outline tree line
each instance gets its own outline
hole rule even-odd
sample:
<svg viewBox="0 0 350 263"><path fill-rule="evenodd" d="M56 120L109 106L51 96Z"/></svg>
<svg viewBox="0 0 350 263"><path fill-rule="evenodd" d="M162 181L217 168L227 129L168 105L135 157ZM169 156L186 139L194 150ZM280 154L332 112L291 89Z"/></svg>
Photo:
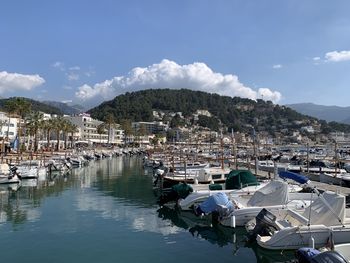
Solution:
<svg viewBox="0 0 350 263"><path fill-rule="evenodd" d="M321 133L328 133L333 131L350 132L350 125L336 123L332 122L328 123L299 113L286 106L274 104L270 101L266 101L259 99L255 101L253 100L236 97L222 96L215 94L185 89L174 90L172 89L150 89L134 92L128 92L122 95L117 96L112 100L104 102L98 106L90 110L91 116L98 119L103 120L109 115L113 116L118 123L124 120L137 121L154 121L153 110L168 112L181 112L185 118L189 118L198 110L208 110L214 117L200 117L197 124L213 129L217 129L220 124L229 131L250 132L253 126L258 131L265 131L271 134L278 132L284 129L299 129L303 126L316 124L320 126ZM181 126L186 125L186 123L175 116L171 126Z"/></svg>
<svg viewBox="0 0 350 263"><path fill-rule="evenodd" d="M73 134L77 131L78 127L65 118L61 114L56 117L48 119L44 119L44 115L41 111L32 110L32 105L31 101L24 98L17 97L7 101L3 106L4 110L7 112L9 120L7 120L9 126L10 118L18 118L25 121L19 121L17 129L17 153L24 150L22 138L25 136L29 136L33 138L33 144L31 145L29 150L38 151L38 146L39 134L46 137L47 145L50 146L50 139L54 136L57 141L54 150L59 151L60 139L63 138L64 142L64 148L68 149L68 139L70 134L70 139L73 140ZM2 122L1 127L6 126L6 122ZM3 136L3 140L6 138L9 134L7 136ZM72 140L70 144L73 144Z"/></svg>

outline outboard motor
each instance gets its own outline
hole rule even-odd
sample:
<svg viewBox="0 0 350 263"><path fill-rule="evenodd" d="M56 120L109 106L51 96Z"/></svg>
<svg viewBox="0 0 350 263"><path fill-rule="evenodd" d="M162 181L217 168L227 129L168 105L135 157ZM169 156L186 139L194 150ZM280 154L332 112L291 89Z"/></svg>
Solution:
<svg viewBox="0 0 350 263"><path fill-rule="evenodd" d="M313 262L312 259L315 256L321 253L320 252L320 251L316 249L309 247L305 247L298 249L295 253L295 255L298 261L298 263L309 263Z"/></svg>
<svg viewBox="0 0 350 263"><path fill-rule="evenodd" d="M349 263L349 261L342 255L336 251L328 251L321 253L312 258L313 261L311 262L320 263Z"/></svg>
<svg viewBox="0 0 350 263"><path fill-rule="evenodd" d="M321 252L315 249L305 247L307 248L301 248L296 251L296 257L298 261L298 263L348 263L348 260L342 255L336 251L329 251Z"/></svg>
<svg viewBox="0 0 350 263"><path fill-rule="evenodd" d="M21 177L17 172L18 168L15 166L14 166L10 168L10 176L9 174L8 179L12 179L16 174L20 180L21 178Z"/></svg>
<svg viewBox="0 0 350 263"><path fill-rule="evenodd" d="M154 176L155 180L153 182L153 186L156 186L160 180L161 183L161 179L164 174L165 174L165 170L159 169L158 169L154 172Z"/></svg>
<svg viewBox="0 0 350 263"><path fill-rule="evenodd" d="M254 229L250 232L249 236L249 240L252 241L256 239L257 235L261 235L265 236L270 234L272 230L277 230L274 223L276 220L276 216L264 208L263 208L256 217L256 223Z"/></svg>

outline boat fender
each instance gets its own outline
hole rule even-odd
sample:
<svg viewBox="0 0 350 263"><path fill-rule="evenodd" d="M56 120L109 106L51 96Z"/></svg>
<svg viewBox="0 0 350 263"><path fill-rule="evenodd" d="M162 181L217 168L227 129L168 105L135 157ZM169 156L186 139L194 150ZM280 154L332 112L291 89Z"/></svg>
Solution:
<svg viewBox="0 0 350 263"><path fill-rule="evenodd" d="M315 246L315 241L313 237L314 236L310 236L309 241L309 247L313 248L314 250Z"/></svg>
<svg viewBox="0 0 350 263"><path fill-rule="evenodd" d="M198 179L196 178L194 178L194 184L197 185L198 185Z"/></svg>
<svg viewBox="0 0 350 263"><path fill-rule="evenodd" d="M235 228L236 226L236 221L235 216L231 216L230 221L230 227Z"/></svg>

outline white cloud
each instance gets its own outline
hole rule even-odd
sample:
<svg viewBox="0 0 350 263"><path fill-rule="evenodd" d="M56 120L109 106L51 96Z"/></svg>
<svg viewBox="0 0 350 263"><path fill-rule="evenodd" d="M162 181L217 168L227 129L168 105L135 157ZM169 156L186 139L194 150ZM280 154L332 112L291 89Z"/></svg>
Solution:
<svg viewBox="0 0 350 263"><path fill-rule="evenodd" d="M66 103L72 103L72 100L63 100L60 102L68 104Z"/></svg>
<svg viewBox="0 0 350 263"><path fill-rule="evenodd" d="M326 53L325 57L326 61L328 61L337 62L350 60L350 51L339 51L341 52L335 51L330 52Z"/></svg>
<svg viewBox="0 0 350 263"><path fill-rule="evenodd" d="M90 70L84 73L86 75L84 76L90 77L94 75L95 73L95 71L90 69Z"/></svg>
<svg viewBox="0 0 350 263"><path fill-rule="evenodd" d="M266 88L259 88L258 93L261 98L265 100L270 100L274 102L277 102L281 100L282 96L280 92L272 91L270 89Z"/></svg>
<svg viewBox="0 0 350 263"><path fill-rule="evenodd" d="M322 58L318 57L314 57L313 59L314 61L318 61Z"/></svg>
<svg viewBox="0 0 350 263"><path fill-rule="evenodd" d="M65 67L63 62L57 61L55 62L51 65L51 66L58 69L62 71L65 71Z"/></svg>
<svg viewBox="0 0 350 263"><path fill-rule="evenodd" d="M184 65L180 65L172 61L164 59L158 64L154 64L145 68L137 67L133 69L125 76L118 76L100 83L90 86L85 84L77 89L76 98L98 102L108 99L112 99L113 97L127 92L153 88L163 88L176 89L185 88L195 90L199 90L211 93L216 93L233 97L236 96L253 99L257 99L260 95L259 93L264 93L264 99L278 102L281 98L281 94L277 91L272 91L266 88L260 91L256 91L242 84L236 75L230 74L224 75L220 73L213 72L206 64L197 62L192 64Z"/></svg>
<svg viewBox="0 0 350 263"><path fill-rule="evenodd" d="M68 80L73 81L79 80L80 76L78 74L74 73L68 73L70 74L66 74L66 75L68 79Z"/></svg>
<svg viewBox="0 0 350 263"><path fill-rule="evenodd" d="M78 66L72 66L74 67L70 67L69 70L74 71L79 71L80 69L80 67Z"/></svg>
<svg viewBox="0 0 350 263"><path fill-rule="evenodd" d="M280 64L275 64L277 65L273 65L273 69L278 69L282 68L282 65Z"/></svg>
<svg viewBox="0 0 350 263"><path fill-rule="evenodd" d="M21 91L19 90L29 91L38 86L39 86L46 82L43 78L36 74L34 75L27 75L16 73L9 73L5 71L1 71L0 74L0 94L10 91Z"/></svg>

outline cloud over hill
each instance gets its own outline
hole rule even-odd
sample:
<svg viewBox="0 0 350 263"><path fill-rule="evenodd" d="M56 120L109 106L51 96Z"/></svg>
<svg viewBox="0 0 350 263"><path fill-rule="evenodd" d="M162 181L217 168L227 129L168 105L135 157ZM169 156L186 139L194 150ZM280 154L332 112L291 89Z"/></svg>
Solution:
<svg viewBox="0 0 350 263"><path fill-rule="evenodd" d="M251 88L246 86L240 82L237 76L232 74L223 74L215 72L204 63L196 62L192 64L184 65L180 65L173 61L165 59L159 63L151 65L147 67L138 67L134 68L125 76L118 76L100 83L97 83L92 86L85 84L79 88L76 93L76 97L85 101L90 101L100 102L104 100L111 99L116 96L127 92L148 89L166 88L171 89L178 89L183 88L203 91L211 93L215 93L232 97L236 96L253 99L262 98L265 100L270 100L276 103L281 99L281 93L277 91L273 91L267 88L261 88L256 91Z"/></svg>
<svg viewBox="0 0 350 263"><path fill-rule="evenodd" d="M16 73L11 73L4 71L0 71L0 94L10 91L18 91L25 90L27 91L31 90L36 87L41 85L46 82L43 78L36 74L34 75L28 75Z"/></svg>

